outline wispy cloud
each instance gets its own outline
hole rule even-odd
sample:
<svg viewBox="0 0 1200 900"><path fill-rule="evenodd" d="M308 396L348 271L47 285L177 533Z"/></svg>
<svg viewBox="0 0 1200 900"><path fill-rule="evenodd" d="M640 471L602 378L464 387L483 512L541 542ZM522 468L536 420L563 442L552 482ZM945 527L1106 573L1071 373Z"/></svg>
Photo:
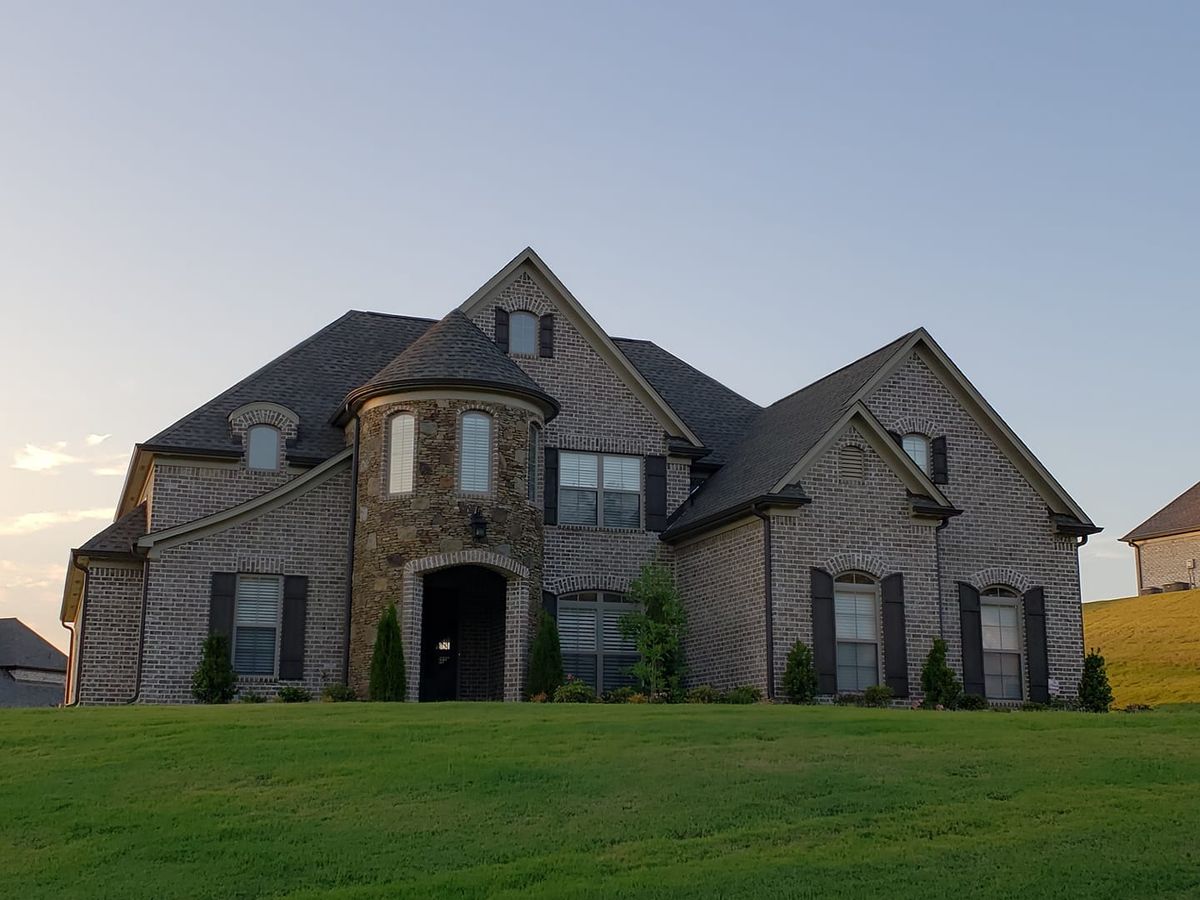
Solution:
<svg viewBox="0 0 1200 900"><path fill-rule="evenodd" d="M1095 559L1128 560L1132 566L1133 556L1132 550L1126 545L1114 538L1092 538L1089 542L1080 552L1082 556Z"/></svg>
<svg viewBox="0 0 1200 900"><path fill-rule="evenodd" d="M93 475L108 477L111 476L120 476L125 474L125 466L115 465L113 466L104 466L93 468L91 471Z"/></svg>
<svg viewBox="0 0 1200 900"><path fill-rule="evenodd" d="M7 591L35 589L43 589L60 585L63 578L63 567L59 565L40 564L36 565L23 564L13 560L0 559L0 596Z"/></svg>
<svg viewBox="0 0 1200 900"><path fill-rule="evenodd" d="M88 434L84 441L86 445L90 447L99 445L103 443L111 437L111 433L102 434L93 434Z"/></svg>
<svg viewBox="0 0 1200 900"><path fill-rule="evenodd" d="M14 452L12 467L17 469L34 472L53 472L62 466L74 464L81 461L78 457L66 452L67 443L62 441L43 447L32 444L26 444L23 449Z"/></svg>
<svg viewBox="0 0 1200 900"><path fill-rule="evenodd" d="M108 508L93 508L50 512L34 512L0 520L0 536L20 536L42 531L60 525L91 521L111 520L113 512Z"/></svg>

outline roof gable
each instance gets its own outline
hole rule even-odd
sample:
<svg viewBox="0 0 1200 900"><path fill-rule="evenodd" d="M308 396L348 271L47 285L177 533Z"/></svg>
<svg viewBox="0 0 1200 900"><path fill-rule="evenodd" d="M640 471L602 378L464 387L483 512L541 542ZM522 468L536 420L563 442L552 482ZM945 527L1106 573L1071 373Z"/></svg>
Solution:
<svg viewBox="0 0 1200 900"><path fill-rule="evenodd" d="M15 618L0 618L0 668L22 668L55 671L65 671L67 660L63 653L19 620Z"/></svg>
<svg viewBox="0 0 1200 900"><path fill-rule="evenodd" d="M1191 532L1200 530L1200 484L1198 482L1120 539L1130 543L1147 539Z"/></svg>

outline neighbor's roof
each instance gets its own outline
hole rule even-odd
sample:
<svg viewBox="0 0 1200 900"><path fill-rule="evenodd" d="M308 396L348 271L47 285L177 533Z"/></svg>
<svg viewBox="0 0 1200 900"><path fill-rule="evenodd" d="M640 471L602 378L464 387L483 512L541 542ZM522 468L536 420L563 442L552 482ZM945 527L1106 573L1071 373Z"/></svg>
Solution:
<svg viewBox="0 0 1200 900"><path fill-rule="evenodd" d="M66 672L67 658L63 653L27 626L15 618L0 618L0 668L23 668Z"/></svg>
<svg viewBox="0 0 1200 900"><path fill-rule="evenodd" d="M911 336L911 332L839 370L763 409L752 421L744 437L730 456L729 463L713 475L699 491L695 492L668 529L667 535L683 531L712 516L772 492L775 486L810 449L818 443L851 406L860 388L894 357L897 351Z"/></svg>
<svg viewBox="0 0 1200 900"><path fill-rule="evenodd" d="M370 397L425 385L465 385L479 387L492 387L532 398L552 416L558 412L558 403L547 393L463 313L456 309L431 326L395 358L361 385L349 392L345 406L348 411Z"/></svg>
<svg viewBox="0 0 1200 900"><path fill-rule="evenodd" d="M108 526L79 547L76 552L81 555L134 555L134 546L139 538L148 532L147 511L147 504L143 502Z"/></svg>
<svg viewBox="0 0 1200 900"><path fill-rule="evenodd" d="M58 706L63 700L64 689L62 684L16 680L0 669L0 708L25 708Z"/></svg>
<svg viewBox="0 0 1200 900"><path fill-rule="evenodd" d="M1123 542L1133 542L1161 536L1200 531L1200 483L1197 483L1157 512L1122 538Z"/></svg>

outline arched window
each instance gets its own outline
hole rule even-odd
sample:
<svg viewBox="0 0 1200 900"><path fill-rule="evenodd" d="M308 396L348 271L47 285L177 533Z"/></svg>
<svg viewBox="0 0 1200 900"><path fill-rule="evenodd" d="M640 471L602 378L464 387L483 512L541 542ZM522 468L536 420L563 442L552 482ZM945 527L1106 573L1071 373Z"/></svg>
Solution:
<svg viewBox="0 0 1200 900"><path fill-rule="evenodd" d="M249 469L264 471L277 471L279 467L280 431L271 425L260 424L251 427L247 433L247 465Z"/></svg>
<svg viewBox="0 0 1200 900"><path fill-rule="evenodd" d="M491 442L492 420L490 415L477 411L463 413L461 418L460 435L460 490L465 493L486 494L491 492L491 465L492 447Z"/></svg>
<svg viewBox="0 0 1200 900"><path fill-rule="evenodd" d="M389 448L388 493L407 493L413 491L415 444L415 417L408 413L401 413L392 417L390 421Z"/></svg>
<svg viewBox="0 0 1200 900"><path fill-rule="evenodd" d="M538 496L538 482L540 470L540 454L541 428L535 423L530 423L528 434L527 465L527 498L530 503L536 503Z"/></svg>
<svg viewBox="0 0 1200 900"><path fill-rule="evenodd" d="M537 354L538 318L530 312L521 311L511 313L509 321L509 353L533 356Z"/></svg>
<svg viewBox="0 0 1200 900"><path fill-rule="evenodd" d="M1021 642L1019 608L1020 598L1018 592L1006 586L992 586L981 592L980 599L985 692L989 699L1019 700L1023 698Z"/></svg>
<svg viewBox="0 0 1200 900"><path fill-rule="evenodd" d="M599 692L635 683L628 670L639 660L634 642L622 634L621 618L639 608L619 593L590 591L559 596L557 603L558 628L563 659L564 672L586 682Z"/></svg>
<svg viewBox="0 0 1200 900"><path fill-rule="evenodd" d="M874 579L863 573L849 572L835 578L834 588L837 670L837 687L839 691L861 691L879 683L879 618L877 585Z"/></svg>
<svg viewBox="0 0 1200 900"><path fill-rule="evenodd" d="M930 449L930 443L929 438L922 434L916 433L910 433L903 436L902 441L902 447L904 451L923 472L929 473Z"/></svg>
<svg viewBox="0 0 1200 900"><path fill-rule="evenodd" d="M854 445L847 445L841 449L838 459L838 467L840 478L854 480L862 480L865 472L865 453L861 447Z"/></svg>

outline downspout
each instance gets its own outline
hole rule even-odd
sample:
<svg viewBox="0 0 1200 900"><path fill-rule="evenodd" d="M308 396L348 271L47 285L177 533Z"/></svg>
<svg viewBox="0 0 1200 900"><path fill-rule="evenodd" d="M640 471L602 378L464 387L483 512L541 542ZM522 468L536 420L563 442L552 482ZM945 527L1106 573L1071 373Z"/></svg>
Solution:
<svg viewBox="0 0 1200 900"><path fill-rule="evenodd" d="M772 536L770 516L762 511L758 504L753 504L750 511L763 522L764 552L765 633L766 645L766 696L769 701L775 698L775 685L773 639L773 601L772 578Z"/></svg>
<svg viewBox="0 0 1200 900"><path fill-rule="evenodd" d="M1138 594L1142 595L1143 585L1142 569L1141 560L1140 545L1133 543L1132 545L1135 556L1135 564Z"/></svg>
<svg viewBox="0 0 1200 900"><path fill-rule="evenodd" d="M150 561L148 557L143 560L142 598L139 636L134 691L132 695L125 703L130 706L140 700L140 691L142 679L148 598L149 570Z"/></svg>
<svg viewBox="0 0 1200 900"><path fill-rule="evenodd" d="M350 636L353 590L353 575L356 538L358 485L359 475L360 430L361 426L360 419L356 416L354 422L354 430L352 448L350 502L350 522L346 560L343 663L342 667L344 684L349 685L350 643Z"/></svg>
<svg viewBox="0 0 1200 900"><path fill-rule="evenodd" d="M935 530L935 572L937 584L939 638L945 642L944 613L944 599L942 577L942 560L940 534L948 525L950 520L944 517Z"/></svg>

